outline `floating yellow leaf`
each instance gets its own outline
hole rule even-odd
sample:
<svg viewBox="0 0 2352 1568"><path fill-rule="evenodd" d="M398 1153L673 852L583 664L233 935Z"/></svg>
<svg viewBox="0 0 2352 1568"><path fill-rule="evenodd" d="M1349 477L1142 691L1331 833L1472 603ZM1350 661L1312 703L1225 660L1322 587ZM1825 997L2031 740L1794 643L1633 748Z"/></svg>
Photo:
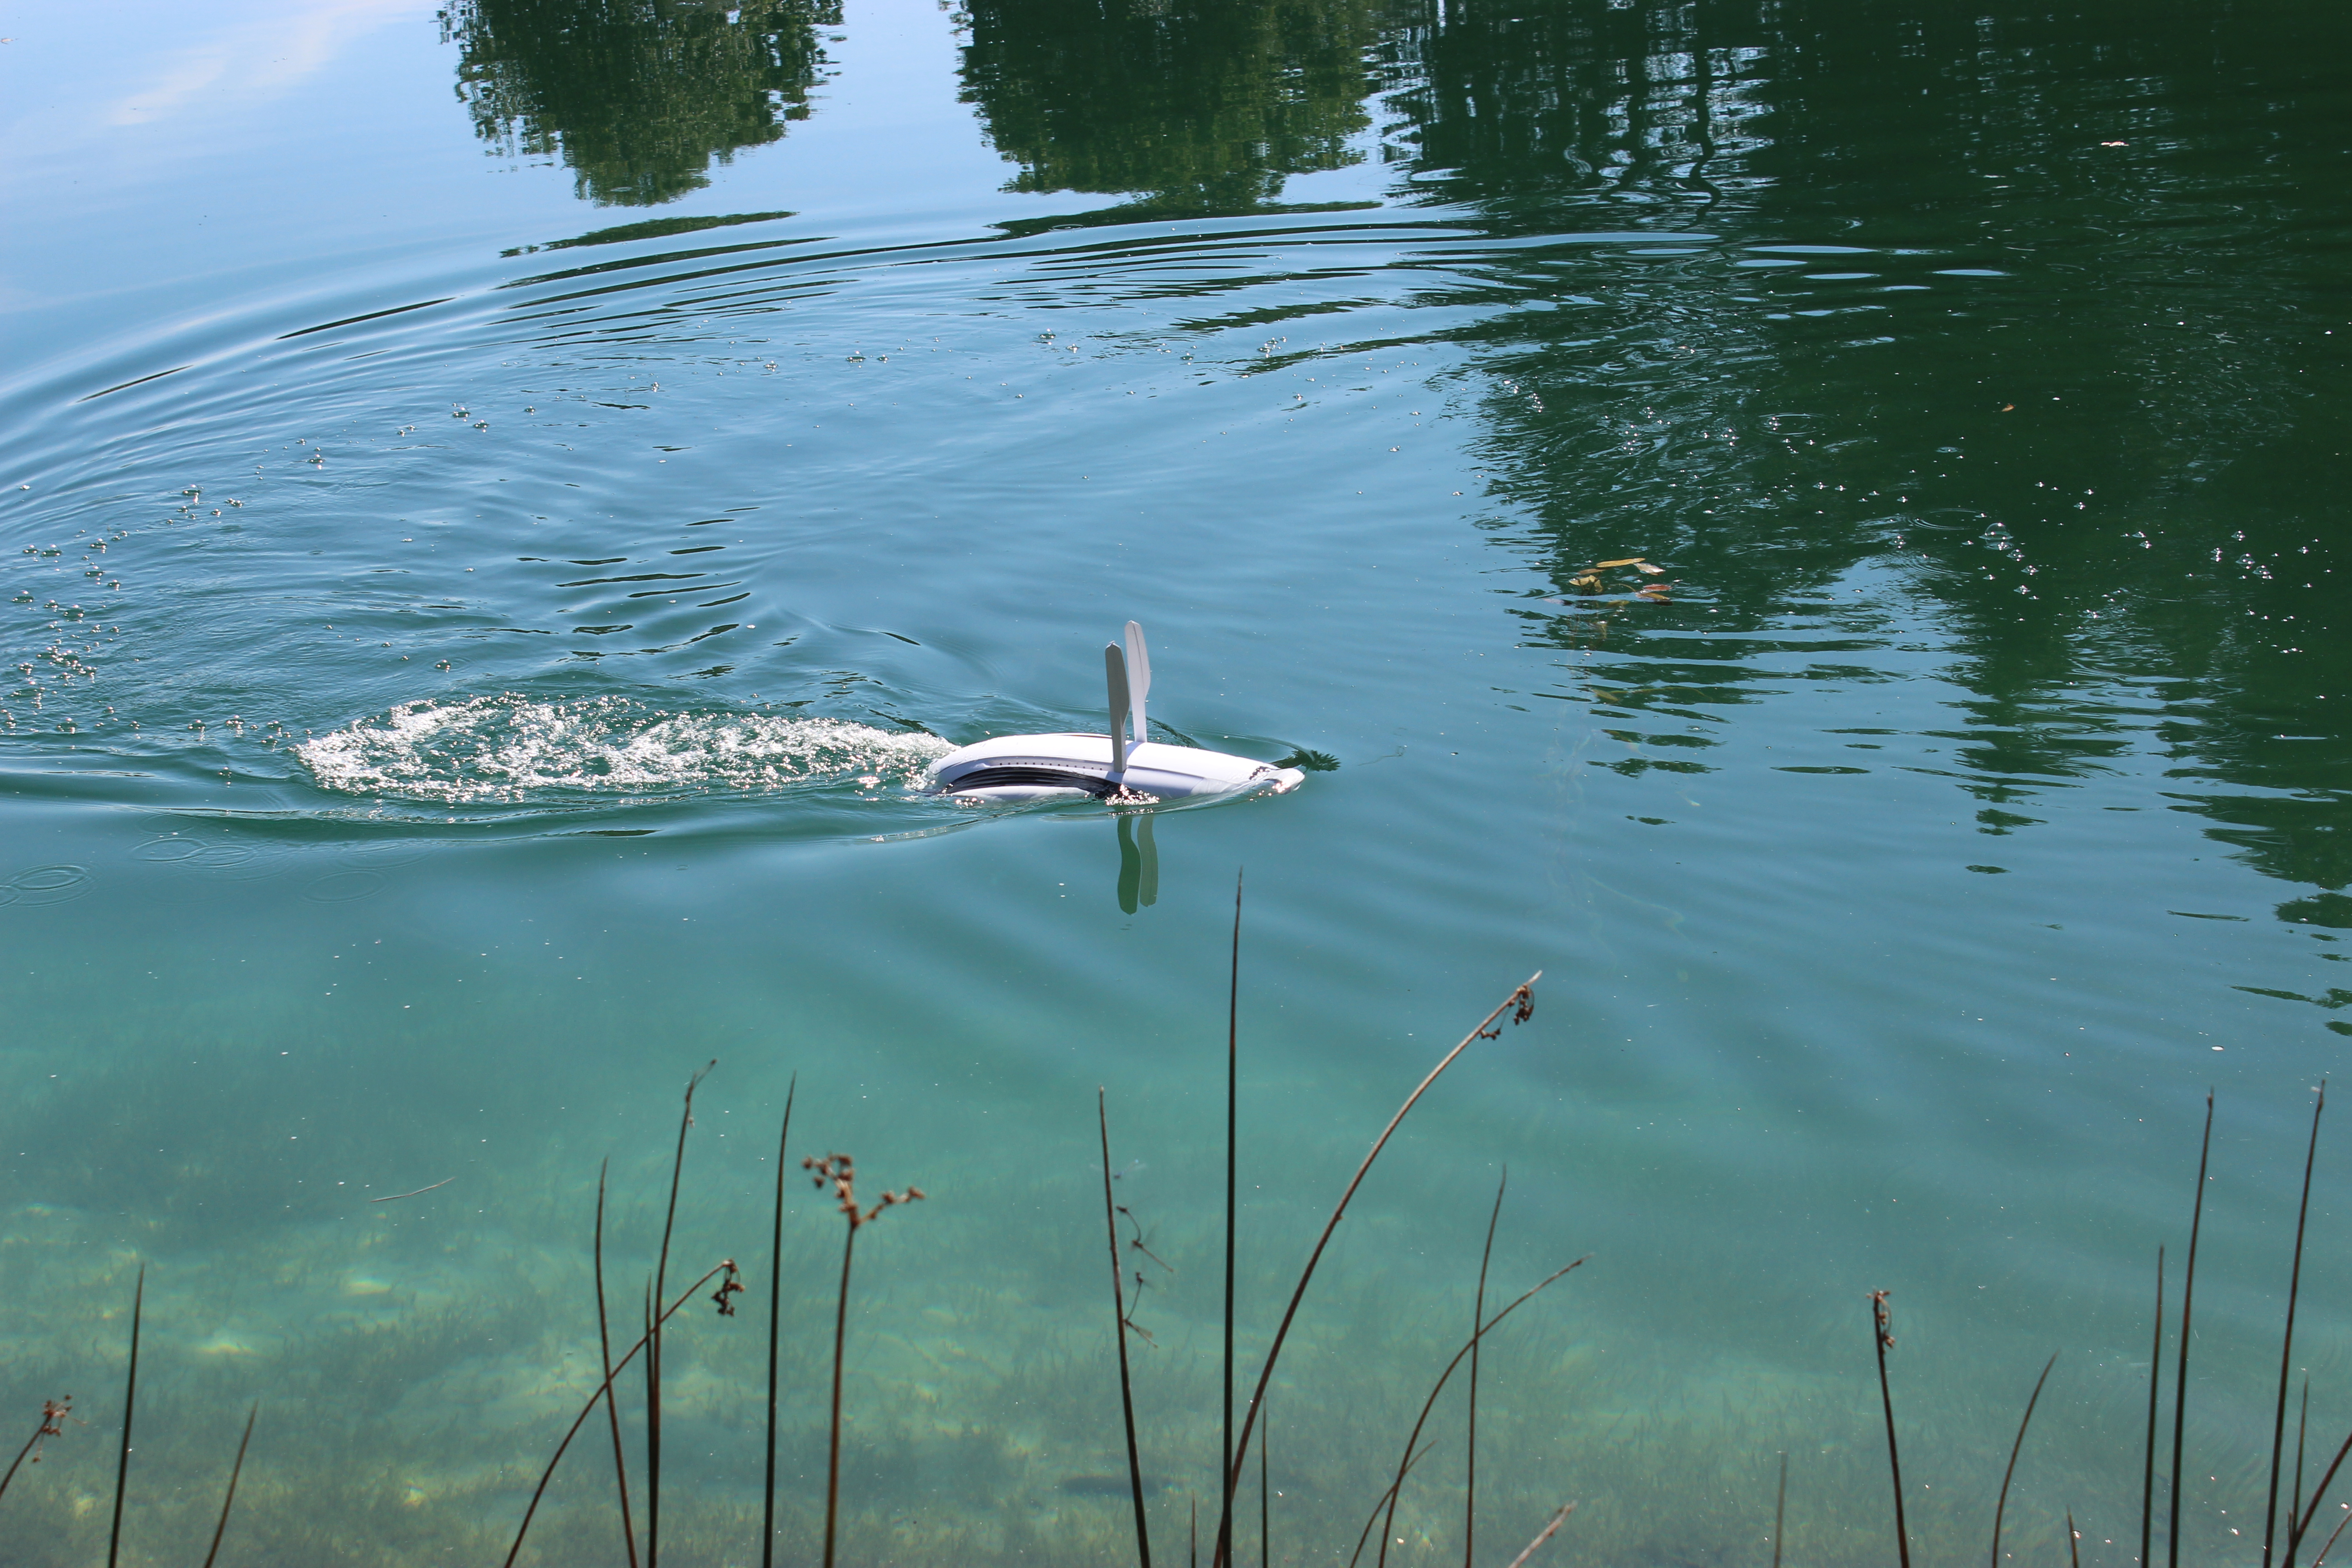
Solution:
<svg viewBox="0 0 2352 1568"><path fill-rule="evenodd" d="M1645 558L1626 558L1598 563L1591 569L1595 572L1619 567L1641 564Z"/></svg>

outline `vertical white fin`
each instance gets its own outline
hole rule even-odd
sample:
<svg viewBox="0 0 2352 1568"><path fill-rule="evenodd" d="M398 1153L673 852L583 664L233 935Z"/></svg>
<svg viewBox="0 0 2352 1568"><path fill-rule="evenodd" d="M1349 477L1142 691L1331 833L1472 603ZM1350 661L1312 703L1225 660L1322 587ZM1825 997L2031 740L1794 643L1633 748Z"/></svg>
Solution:
<svg viewBox="0 0 2352 1568"><path fill-rule="evenodd" d="M1111 748L1111 777L1115 782L1121 778L1125 771L1128 747L1124 725L1129 710L1130 679L1129 669L1118 644L1108 644L1105 649Z"/></svg>
<svg viewBox="0 0 2352 1568"><path fill-rule="evenodd" d="M1149 740L1145 701L1150 683L1150 665L1142 628L1131 619L1125 626L1128 680L1134 743L1139 745Z"/></svg>

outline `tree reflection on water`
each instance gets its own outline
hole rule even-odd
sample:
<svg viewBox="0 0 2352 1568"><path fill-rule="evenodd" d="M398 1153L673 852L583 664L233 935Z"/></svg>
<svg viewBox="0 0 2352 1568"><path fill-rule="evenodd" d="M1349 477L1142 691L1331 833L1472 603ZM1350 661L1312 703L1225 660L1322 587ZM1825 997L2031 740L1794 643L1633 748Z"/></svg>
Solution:
<svg viewBox="0 0 2352 1568"><path fill-rule="evenodd" d="M1349 142L1369 126L1370 51L1376 38L1377 7L1359 0L972 0L964 12L963 97L976 105L989 141L1021 170L1007 188L1024 192L1071 191L1129 195L1139 207L1190 213L1242 213L1276 199L1288 175L1342 167L1363 156Z"/></svg>
<svg viewBox="0 0 2352 1568"><path fill-rule="evenodd" d="M558 158L574 172L579 195L604 205L646 206L667 202L707 185L709 164L729 163L738 150L777 142L790 121L807 117L807 97L827 67L816 29L841 24L839 0L780 0L730 6L713 0L456 0L440 14L444 40L459 44L458 90L482 139L511 153Z"/></svg>

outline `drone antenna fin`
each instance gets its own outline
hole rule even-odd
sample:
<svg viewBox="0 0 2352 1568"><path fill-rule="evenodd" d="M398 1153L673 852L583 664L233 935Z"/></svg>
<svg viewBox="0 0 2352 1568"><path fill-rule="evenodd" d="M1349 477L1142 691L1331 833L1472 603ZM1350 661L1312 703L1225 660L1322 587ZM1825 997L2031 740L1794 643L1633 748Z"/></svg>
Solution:
<svg viewBox="0 0 2352 1568"><path fill-rule="evenodd" d="M1137 621L1129 620L1125 626L1125 636L1129 707L1132 717L1133 742L1139 746L1149 740L1146 699L1150 683L1150 668L1142 629Z"/></svg>
<svg viewBox="0 0 2352 1568"><path fill-rule="evenodd" d="M1120 646L1108 643L1105 651L1111 749L1110 777L1115 783L1122 778L1127 765L1127 743L1125 725L1129 710L1130 677Z"/></svg>

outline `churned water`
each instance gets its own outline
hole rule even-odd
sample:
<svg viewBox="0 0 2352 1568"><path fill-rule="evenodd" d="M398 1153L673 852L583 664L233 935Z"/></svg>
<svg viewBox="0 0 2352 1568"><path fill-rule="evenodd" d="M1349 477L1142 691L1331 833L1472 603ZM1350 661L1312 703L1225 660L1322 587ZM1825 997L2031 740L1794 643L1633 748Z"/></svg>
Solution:
<svg viewBox="0 0 2352 1568"><path fill-rule="evenodd" d="M1980 1554L2025 1396L2057 1352L2007 1503L2004 1552L2056 1563L2071 1508L2086 1563L2137 1559L2157 1247L2179 1307L2206 1089L2216 1093L2178 1499L2186 1561L2260 1561L2286 1280L2312 1094L2352 1035L2349 696L2343 559L2352 141L2338 7L1991 5L1932 16L1866 4L1115 0L1087 5L247 1L30 11L7 23L0 503L0 1445L68 1393L74 1414L0 1500L0 1563L97 1562L110 1531L134 1281L146 1284L121 1561L196 1561L249 1407L260 1402L223 1564L502 1561L544 1463L599 1377L592 1246L601 1171L613 1331L634 1339L664 1230L683 1090L699 1068L667 1282L735 1259L747 1291L674 1318L665 1365L660 1550L681 1563L757 1562L778 1121L793 1094L781 1257L778 1560L815 1556L842 1224L796 1162L849 1150L865 1195L919 1185L861 1237L846 1347L843 1561L1108 1563L1130 1554L1095 1101L1104 1089L1134 1306L1136 1409L1160 1560L1216 1515L1228 942L1240 871L1237 1358L1247 1388L1320 1223L1386 1117L1439 1055L1538 967L1534 1018L1470 1047L1391 1142L1325 1257L1271 1384L1266 1461L1238 1498L1242 1562L1345 1562L1433 1380L1467 1335L1486 1219L1507 1166L1487 1309L1583 1255L1482 1352L1474 1563L1507 1563L1561 1502L1580 1504L1539 1562L1765 1564L1787 1455L1786 1563L1885 1562L1894 1521L1866 1291L1892 1291L1891 1387L1918 1561ZM1100 727L1101 647L1132 616L1151 637L1156 733L1311 770L1294 794L1170 810L961 806L914 790L930 760L988 734ZM2292 1372L2309 1375L2315 1473L2352 1421L2352 1152L2322 1128ZM1450 1389L1384 1539L1405 1564L1465 1556L1464 1407ZM626 1560L602 1419L557 1472L524 1560ZM637 1549L647 1547L642 1381L622 1381ZM2155 1549L2166 1551L2177 1316L2168 1336Z"/></svg>

